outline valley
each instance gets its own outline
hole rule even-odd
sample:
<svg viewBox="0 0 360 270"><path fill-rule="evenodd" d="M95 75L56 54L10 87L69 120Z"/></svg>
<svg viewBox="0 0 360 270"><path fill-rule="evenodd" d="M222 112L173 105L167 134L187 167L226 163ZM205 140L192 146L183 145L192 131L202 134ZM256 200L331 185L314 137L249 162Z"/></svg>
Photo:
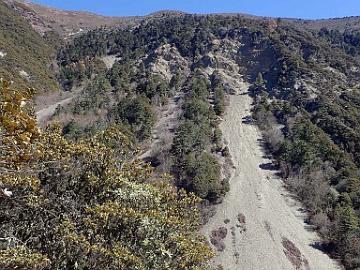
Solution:
<svg viewBox="0 0 360 270"><path fill-rule="evenodd" d="M0 0L0 269L39 270L99 269L112 270L356 270L360 267L360 17L313 20L262 17L243 14L191 14L173 11L160 11L145 16L123 17L108 17L86 12L61 10L24 1Z"/></svg>
<svg viewBox="0 0 360 270"><path fill-rule="evenodd" d="M245 120L251 112L252 99L248 95L248 85L238 82L241 86L239 92L234 95L230 96L230 102L224 120L221 125L222 130L233 160L234 166L230 183L230 190L224 198L223 202L216 206L216 214L204 226L202 230L217 251L217 255L214 260L214 265L222 265L225 270L240 269L275 270L309 270L313 269L319 270L342 269L337 262L317 248L316 245L320 238L305 221L306 213L300 203L285 189L284 184L273 169L265 166L271 164L272 160L264 156L263 141L261 133L253 123L249 123ZM216 233L222 230L226 233L224 239L219 238ZM293 243L292 250L286 245L286 241Z"/></svg>

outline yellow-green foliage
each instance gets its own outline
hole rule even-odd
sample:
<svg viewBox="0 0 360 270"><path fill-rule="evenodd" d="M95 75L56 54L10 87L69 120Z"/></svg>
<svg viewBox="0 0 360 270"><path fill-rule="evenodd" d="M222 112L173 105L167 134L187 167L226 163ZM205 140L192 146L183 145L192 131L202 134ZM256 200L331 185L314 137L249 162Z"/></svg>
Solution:
<svg viewBox="0 0 360 270"><path fill-rule="evenodd" d="M26 149L33 149L37 145L41 145L40 155L36 159L30 158L26 163L21 159L15 159L19 166L14 168L10 176L0 178L0 193L6 188L12 192L11 196L0 196L0 240L0 251L0 269L164 269L176 269L183 270L208 269L207 262L212 256L210 248L206 245L203 237L198 234L199 225L198 198L182 190L177 191L166 182L168 177L147 183L151 173L150 167L132 159L136 150L131 139L117 127L113 127L92 137L75 142L66 141L60 134L60 128L55 126L47 129L26 144ZM27 126L31 119L14 100L13 116L23 115L22 127L14 130L33 130L32 125ZM16 183L13 176L21 175L22 171L27 171L38 185L35 190L31 183L26 182ZM2 141L9 130L1 121L1 137ZM1 116L7 114L2 99ZM4 160L15 155L5 152ZM0 169L5 171L9 168L1 163ZM5 82L3 89L10 91ZM21 95L22 101L29 96Z"/></svg>
<svg viewBox="0 0 360 270"><path fill-rule="evenodd" d="M4 250L0 250L0 265L1 269L7 270L14 269L24 270L31 269L37 270L38 269L43 269L49 265L49 261L46 256L36 252L32 252L23 246L18 246L14 248L9 248Z"/></svg>
<svg viewBox="0 0 360 270"><path fill-rule="evenodd" d="M3 57L0 57L0 76L8 80L14 80L18 86L23 88L28 87L34 87L41 92L54 90L58 88L55 76L49 68L51 59L54 58L55 50L52 45L47 43L30 25L28 22L17 13L6 5L3 1L0 1L0 51L7 54ZM21 70L27 72L30 76L29 80L20 75Z"/></svg>
<svg viewBox="0 0 360 270"><path fill-rule="evenodd" d="M25 183L34 188L38 181L30 171L34 162L42 155L42 146L39 142L40 132L36 125L36 120L28 115L25 109L26 103L31 97L33 90L29 89L21 92L10 88L10 84L6 81L2 80L0 82L0 169L0 181L6 184L18 186Z"/></svg>

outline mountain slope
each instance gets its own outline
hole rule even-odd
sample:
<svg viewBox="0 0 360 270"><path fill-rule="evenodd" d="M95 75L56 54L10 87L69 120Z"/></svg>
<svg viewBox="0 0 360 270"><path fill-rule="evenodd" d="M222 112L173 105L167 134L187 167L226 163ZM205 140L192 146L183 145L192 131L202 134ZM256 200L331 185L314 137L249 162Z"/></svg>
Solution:
<svg viewBox="0 0 360 270"><path fill-rule="evenodd" d="M81 32L90 30L99 27L109 27L138 20L136 17L107 17L87 12L73 11L66 11L36 4L29 1L9 0L5 0L6 3L30 23L30 24L39 34L43 35L47 32L52 31L57 33L62 37L66 39L71 38L75 35L80 34Z"/></svg>
<svg viewBox="0 0 360 270"><path fill-rule="evenodd" d="M359 57L345 48L333 43L323 33L290 26L285 22L243 18L238 16L211 15L206 16L181 15L150 19L131 30L105 30L93 31L76 39L59 53L59 59L63 73L75 86L83 76L78 68L84 63L90 68L91 62L111 54L119 59L105 74L110 83L109 90L120 94L130 93L145 94L152 104L162 96L163 87L141 87L142 77L157 74L167 83L178 80L176 75L185 67L191 73L185 73L178 88L190 98L196 96L215 106L215 92L218 87L231 94L238 87L237 81L241 76L252 85L250 89L255 102L254 114L264 132L287 185L302 199L309 211L309 219L325 239L324 248L332 252L334 256L341 255L349 269L357 265L356 258L360 251L356 243L349 239L358 239L359 217L358 190L359 186L358 135L359 111L357 103L359 90ZM196 178L190 148L194 152L207 145L207 128L198 139L191 132L185 133L186 128L199 132L187 119L198 123L212 118L212 112L206 110L202 103L195 102L184 106L184 126L180 126L174 139L175 161L173 172L179 180L178 185L209 199L214 199L226 189L226 180L222 187L208 183L202 177ZM104 120L111 106L121 106L122 103L113 103L110 95L99 103L99 91L95 99L92 91L93 104L99 104ZM188 83L195 77L206 77L210 86L196 87ZM302 128L307 125L312 127L308 134ZM352 222L350 227L343 227L349 218ZM209 151L213 153L222 149L213 147ZM209 91L204 97L202 91ZM86 109L79 115L86 115ZM216 138L214 132L211 141ZM313 189L319 185L322 189ZM163 48L170 48L168 53Z"/></svg>
<svg viewBox="0 0 360 270"><path fill-rule="evenodd" d="M4 2L0 1L0 77L9 80L14 80L19 87L34 87L40 92L52 91L58 88L57 80L54 73L50 67L56 51L52 44L48 42L36 32L32 28L20 15L8 7Z"/></svg>
<svg viewBox="0 0 360 270"><path fill-rule="evenodd" d="M360 129L360 50L355 20L346 31L343 26L347 19L342 19L339 28L325 21L320 30L309 21L309 27L303 27L302 21L253 17L237 15L193 15L169 12L161 12L141 19L130 27L110 27L84 31L70 39L57 51L58 80L67 92L62 101L57 100L45 110L47 117L60 123L61 135L75 143L116 125L132 135L145 154L143 158L151 163L157 175L165 172L172 175L171 183L178 188L183 188L204 199L202 206L204 222L210 219L211 243L214 249L223 249L223 237L228 245L232 240L226 224L236 225L243 231L248 216L249 234L242 234L248 242L220 253L218 262L226 262L230 254L251 268L260 255L251 249L257 229L262 236L257 244L262 247L274 246L279 260L286 268L293 262L295 268L306 269L310 266L321 269L322 265L315 264L317 257L322 258L324 267L332 267L332 261L317 249L325 250L333 257L341 259L347 269L359 269L360 240ZM285 203L279 182L273 183L266 182L266 169L277 170L287 188L303 203L306 213L301 219L292 216L293 208ZM213 205L222 201L225 195L225 201L216 208L233 213L223 221L226 226L213 232L211 209ZM244 119L235 119L245 113L237 108L245 99L246 110L250 110L250 97L230 96L237 93L243 81L248 84L254 107ZM261 150L255 145L258 133L254 127L245 125L254 122L251 113L263 133L266 153L274 158L273 164L267 158L261 159ZM314 233L304 232L304 220L323 237L320 243ZM244 169L231 179L231 153L236 166ZM282 228L278 220L282 215L293 226ZM223 131L229 142L227 146L219 127L224 118L226 127ZM81 26L76 22L69 21L73 31ZM235 216L233 210L240 206L246 208ZM222 213L218 212L215 217L217 227ZM223 116L228 104L231 115ZM153 183L154 179L150 177L141 181ZM238 156L243 151L249 151L248 156ZM274 259L271 268L280 267ZM60 12L59 18L66 18L67 14ZM234 127L235 137L228 133ZM244 254L228 253L238 250ZM249 250L255 252L248 258ZM56 11L48 9L49 14ZM257 164L264 161L268 164Z"/></svg>
<svg viewBox="0 0 360 270"><path fill-rule="evenodd" d="M353 17L337 18L329 19L309 20L283 19L286 21L302 29L314 30L318 31L325 27L331 30L336 30L342 32L344 32L350 30L360 30L360 17L358 16L351 16Z"/></svg>
<svg viewBox="0 0 360 270"><path fill-rule="evenodd" d="M302 206L292 198L284 188L282 182L274 172L266 169L266 165L271 164L271 160L264 156L261 133L254 124L243 121L248 117L251 110L252 99L247 95L249 86L239 81L239 92L230 97L230 103L221 127L231 153L235 167L230 184L230 192L224 197L224 202L216 207L217 213L204 227L202 231L209 237L209 241L216 243L215 232L221 228L226 228L227 236L223 239L224 250L219 252L215 260L216 264L222 264L225 270L240 269L274 270L307 269L327 270L334 269L341 269L339 265L320 250L313 248L314 243L320 240L317 234L312 232L304 222L304 214L301 210Z"/></svg>

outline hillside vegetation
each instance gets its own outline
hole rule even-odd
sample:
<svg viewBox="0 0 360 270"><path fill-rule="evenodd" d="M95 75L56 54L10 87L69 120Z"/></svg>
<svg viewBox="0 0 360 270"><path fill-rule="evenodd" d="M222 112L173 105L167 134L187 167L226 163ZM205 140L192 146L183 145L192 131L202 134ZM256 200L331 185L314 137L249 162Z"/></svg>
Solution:
<svg viewBox="0 0 360 270"><path fill-rule="evenodd" d="M63 10L37 4L31 1L17 0L2 0L29 22L29 23L41 36L49 32L54 32L66 40L71 39L75 36L83 33L89 30L105 26L112 26L125 24L129 24L138 20L136 17L113 17L103 16L88 12Z"/></svg>
<svg viewBox="0 0 360 270"><path fill-rule="evenodd" d="M223 94L209 85L213 76L219 72L220 86L230 93L233 86L228 73L238 69L253 84L252 91L256 104L254 115L268 138L272 153L277 157L282 173L290 187L296 192L310 210L309 221L316 226L325 239L325 248L334 254L340 255L350 270L360 266L357 260L360 251L357 242L359 238L359 146L359 109L358 105L359 85L359 61L357 54L356 31L340 33L324 29L320 31L300 30L280 21L276 22L249 20L234 16L196 16L184 15L150 21L132 30L94 31L80 37L59 53L59 60L64 71L69 71L67 66L88 59L96 59L108 54L123 57L115 67L129 61L136 63L140 59L145 64L140 64L138 70L151 70L151 63L156 63L159 56L155 52L159 47L169 44L185 60L191 75L179 86L186 94L183 110L183 123L179 128L174 140L174 171L179 185L207 199L223 194L221 180L215 181L210 179L220 179L217 162L203 152L216 151L210 145L215 141L216 119L215 108L220 115L223 110L216 105L209 110L208 98ZM75 68L71 80L74 84L80 78ZM155 96L146 88L145 96L150 100ZM115 80L110 79L113 91L117 91ZM203 75L210 81L200 82ZM121 76L121 81L128 81L125 76ZM337 41L335 35L342 37ZM176 70L170 73L175 76ZM135 79L140 77L134 73ZM179 61L176 66L181 67Z"/></svg>
<svg viewBox="0 0 360 270"><path fill-rule="evenodd" d="M19 91L9 86L6 81L2 81L0 105L1 111L0 181L1 185L0 208L0 269L7 269L179 269L208 269L207 262L212 253L198 233L199 219L197 208L199 201L195 196L186 194L184 190L177 191L167 183L165 178L150 184L145 182L151 175L151 168L139 162L130 160L135 150L131 134L116 127L112 127L89 138L74 143L62 138L58 126L50 127L43 132L39 131L33 118L27 114L23 105L31 96L31 91Z"/></svg>
<svg viewBox="0 0 360 270"><path fill-rule="evenodd" d="M326 241L328 251L340 253L348 269L357 269L359 265L359 192L360 188L359 161L358 155L359 151L359 107L357 101L360 95L359 82L359 60L354 51L348 48L357 48L353 42L347 46L339 46L333 42L329 42L328 31L324 29L317 33L304 33L290 29L284 29L272 40L286 57L279 59L277 72L266 70L258 76L252 90L256 103L254 113L259 125L263 130L272 154L276 157L282 174L291 190L297 193L310 211L309 221L316 226ZM280 44L284 40L288 46Z"/></svg>
<svg viewBox="0 0 360 270"><path fill-rule="evenodd" d="M34 87L40 92L50 92L58 89L58 85L56 77L50 66L56 52L54 47L50 38L51 34L49 32L47 36L41 37L19 14L9 7L2 1L0 1L0 77L15 81L18 86L23 88L30 87Z"/></svg>
<svg viewBox="0 0 360 270"><path fill-rule="evenodd" d="M0 238L5 240L0 249L5 269L67 269L71 268L92 269L101 267L107 269L206 269L210 251L198 234L197 196L210 202L219 202L228 190L228 150L224 143L219 125L226 108L227 95L238 92L239 84L244 80L251 85L250 91L254 101L253 116L264 135L269 153L276 159L276 164L288 188L293 191L308 209L308 220L323 237L322 248L343 261L347 269L360 269L360 80L359 33L357 29L339 30L335 28L300 27L287 21L219 15L200 16L180 14L164 14L142 20L136 26L117 28L99 28L78 36L57 50L58 81L64 90L73 92L73 98L68 106L58 108L51 120L58 122L58 127L45 129L43 134L22 135L35 129L34 120L28 117L19 104L9 105L5 91L17 96L5 83L2 87L2 141L8 143L1 150L12 163L1 168L5 174L0 182L2 190L11 190L12 194L3 198L2 225L4 233ZM4 18L3 45L7 56L0 58L0 68L21 87L31 85L43 90L56 85L54 78L46 72L53 49L20 18L0 3ZM150 174L150 168L134 161L139 155L134 148L146 148L154 138L152 131L161 116L160 112L171 100L178 99L175 107L181 115L162 150L168 157L152 156L152 164L168 162L165 167L172 178L167 180L172 186L165 185L156 167L154 176ZM10 154L8 136L24 141L25 152ZM34 63L29 82L18 76L22 63ZM17 122L9 117L6 110L18 112L24 122L19 132ZM19 51L12 53L10 41L22 38ZM23 254L18 261L10 258L15 254Z"/></svg>

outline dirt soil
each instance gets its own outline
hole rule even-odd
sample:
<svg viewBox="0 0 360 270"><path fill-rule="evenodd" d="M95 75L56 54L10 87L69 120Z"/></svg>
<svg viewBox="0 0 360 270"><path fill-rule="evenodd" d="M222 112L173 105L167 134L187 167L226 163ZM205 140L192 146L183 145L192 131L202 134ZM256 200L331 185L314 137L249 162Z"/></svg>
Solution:
<svg viewBox="0 0 360 270"><path fill-rule="evenodd" d="M36 112L36 117L39 124L45 123L51 116L53 116L58 106L64 106L70 103L74 97L70 97L65 99L50 105Z"/></svg>
<svg viewBox="0 0 360 270"><path fill-rule="evenodd" d="M57 109L59 105L60 106L64 107L71 103L73 99L77 97L81 92L84 89L85 85L81 85L81 86L73 88L71 92L62 93L58 92L47 95L40 96L36 97L35 104L37 122L41 126L47 123L48 120L53 116Z"/></svg>
<svg viewBox="0 0 360 270"><path fill-rule="evenodd" d="M302 207L285 189L282 181L276 175L276 171L272 171L273 166L263 166L272 162L266 157L261 145L261 134L256 125L243 120L250 115L252 99L247 94L248 86L242 85L237 94L230 96L230 104L221 128L233 159L234 168L230 182L230 190L222 203L216 206L216 213L203 228L202 232L208 239L210 243L214 238L214 231L226 228L229 233L220 242L225 245L223 250L216 246L212 246L217 255L214 261L214 265L222 265L225 270L289 270L293 269L300 270L323 270L342 269L339 265L327 255L313 246L320 238L304 223L305 213L301 211Z"/></svg>
<svg viewBox="0 0 360 270"><path fill-rule="evenodd" d="M150 144L146 147L146 151L139 156L139 159L147 160L158 156L161 152L169 150L172 144L173 139L175 131L178 127L179 123L179 118L181 114L181 103L184 96L183 92L177 92L175 96L169 99L169 103L158 110L156 114L158 119L152 131L152 140Z"/></svg>

